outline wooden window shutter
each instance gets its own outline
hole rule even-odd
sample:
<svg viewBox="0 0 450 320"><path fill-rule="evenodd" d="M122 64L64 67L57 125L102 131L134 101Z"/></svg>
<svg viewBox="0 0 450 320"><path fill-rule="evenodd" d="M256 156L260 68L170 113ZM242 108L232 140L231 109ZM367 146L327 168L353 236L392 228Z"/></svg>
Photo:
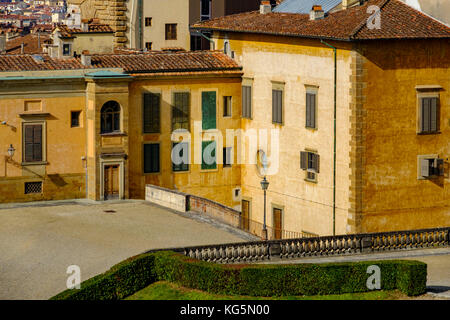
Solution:
<svg viewBox="0 0 450 320"><path fill-rule="evenodd" d="M24 158L25 162L32 162L34 157L33 155L34 149L33 145L34 141L33 135L34 131L33 127L32 125L28 125L26 126L25 127L25 154Z"/></svg>
<svg viewBox="0 0 450 320"><path fill-rule="evenodd" d="M308 154L308 152L301 151L300 154L300 166L302 170L307 170Z"/></svg>
<svg viewBox="0 0 450 320"><path fill-rule="evenodd" d="M242 86L242 117L247 118L251 118L251 89L253 89L249 86Z"/></svg>
<svg viewBox="0 0 450 320"><path fill-rule="evenodd" d="M210 92L202 92L202 128L203 130L214 129L216 128L216 94L215 90Z"/></svg>
<svg viewBox="0 0 450 320"><path fill-rule="evenodd" d="M316 173L319 173L320 163L320 156L318 154L314 154L313 157L314 161L313 162L314 166L313 170L314 169Z"/></svg>
<svg viewBox="0 0 450 320"><path fill-rule="evenodd" d="M34 125L33 128L33 140L34 138L33 145L33 161L42 161L42 125Z"/></svg>
<svg viewBox="0 0 450 320"><path fill-rule="evenodd" d="M423 98L422 101L422 117L421 121L422 125L421 132L429 132L430 130L430 102L428 98Z"/></svg>
<svg viewBox="0 0 450 320"><path fill-rule="evenodd" d="M272 121L276 123L282 123L282 91L280 90L272 90Z"/></svg>
<svg viewBox="0 0 450 320"><path fill-rule="evenodd" d="M160 151L159 144L144 144L144 173L157 173L160 171L159 164L160 160L160 156L159 151Z"/></svg>
<svg viewBox="0 0 450 320"><path fill-rule="evenodd" d="M312 93L307 93L306 96L306 127L311 128L316 128L316 94Z"/></svg>
<svg viewBox="0 0 450 320"><path fill-rule="evenodd" d="M144 110L143 114L144 122L144 133L160 133L160 94L148 93L144 93Z"/></svg>
<svg viewBox="0 0 450 320"><path fill-rule="evenodd" d="M429 99L430 109L430 131L433 132L437 132L438 130L438 120L439 116L438 107L438 103L437 98L431 98Z"/></svg>

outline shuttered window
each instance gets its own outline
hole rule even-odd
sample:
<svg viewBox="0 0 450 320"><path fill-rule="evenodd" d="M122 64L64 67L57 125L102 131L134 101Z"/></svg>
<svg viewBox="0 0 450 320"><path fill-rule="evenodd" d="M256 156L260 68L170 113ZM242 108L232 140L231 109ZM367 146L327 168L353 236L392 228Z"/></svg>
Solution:
<svg viewBox="0 0 450 320"><path fill-rule="evenodd" d="M204 170L216 169L217 167L216 154L216 142L214 141L202 141L202 160L201 169Z"/></svg>
<svg viewBox="0 0 450 320"><path fill-rule="evenodd" d="M39 162L43 161L43 147L42 143L43 139L43 124L34 124L32 125L24 125L24 162Z"/></svg>
<svg viewBox="0 0 450 320"><path fill-rule="evenodd" d="M310 180L316 180L316 174L320 172L320 156L317 154L313 152L302 151L301 153L300 151L300 165L301 169L307 171L307 179Z"/></svg>
<svg viewBox="0 0 450 320"><path fill-rule="evenodd" d="M165 39L168 40L176 40L177 38L177 24L166 24L165 27Z"/></svg>
<svg viewBox="0 0 450 320"><path fill-rule="evenodd" d="M306 127L309 128L316 128L316 94L312 93L307 93L306 96Z"/></svg>
<svg viewBox="0 0 450 320"><path fill-rule="evenodd" d="M420 113L420 133L435 133L439 131L439 109L438 98L433 97L431 98L421 98Z"/></svg>
<svg viewBox="0 0 450 320"><path fill-rule="evenodd" d="M216 129L216 93L215 91L212 91L208 92L202 92L202 129L205 130L212 129Z"/></svg>
<svg viewBox="0 0 450 320"><path fill-rule="evenodd" d="M160 94L150 93L144 93L143 112L143 133L160 133Z"/></svg>
<svg viewBox="0 0 450 320"><path fill-rule="evenodd" d="M272 122L275 123L282 124L283 122L283 91L281 90L272 90Z"/></svg>
<svg viewBox="0 0 450 320"><path fill-rule="evenodd" d="M252 116L252 87L250 86L242 86L242 117L245 118L249 118L249 120Z"/></svg>
<svg viewBox="0 0 450 320"><path fill-rule="evenodd" d="M160 171L160 145L156 143L152 144L144 144L144 173L159 173Z"/></svg>
<svg viewBox="0 0 450 320"><path fill-rule="evenodd" d="M189 171L189 144L185 142L180 142L182 143L173 143L172 154L172 168L174 172L178 172Z"/></svg>
<svg viewBox="0 0 450 320"><path fill-rule="evenodd" d="M190 98L190 92L178 92L173 94L172 120L172 130L183 129L189 130L189 120Z"/></svg>

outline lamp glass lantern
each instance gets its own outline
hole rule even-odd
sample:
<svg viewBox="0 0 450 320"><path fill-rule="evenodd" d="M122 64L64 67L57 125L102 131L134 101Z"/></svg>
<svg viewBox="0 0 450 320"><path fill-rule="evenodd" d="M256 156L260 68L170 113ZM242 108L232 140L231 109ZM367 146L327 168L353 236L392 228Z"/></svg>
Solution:
<svg viewBox="0 0 450 320"><path fill-rule="evenodd" d="M269 183L266 178L265 176L264 179L260 182L261 184L262 190L266 191L268 189Z"/></svg>
<svg viewBox="0 0 450 320"><path fill-rule="evenodd" d="M14 156L15 150L15 149L11 143L10 146L7 151L10 158L12 158Z"/></svg>

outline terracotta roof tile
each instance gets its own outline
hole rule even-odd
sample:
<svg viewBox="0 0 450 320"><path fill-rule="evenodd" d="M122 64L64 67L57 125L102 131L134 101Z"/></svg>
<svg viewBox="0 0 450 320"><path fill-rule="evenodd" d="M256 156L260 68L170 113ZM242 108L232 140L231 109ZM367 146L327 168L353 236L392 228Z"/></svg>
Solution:
<svg viewBox="0 0 450 320"><path fill-rule="evenodd" d="M83 31L82 29L78 28L69 28L68 26L64 25L60 25L57 27L61 34L61 36L69 38L74 37L74 35L81 33L113 33L112 29L109 25L97 23L90 23L88 26L88 31Z"/></svg>
<svg viewBox="0 0 450 320"><path fill-rule="evenodd" d="M18 54L22 53L21 48L22 42L24 45L24 51L23 53L27 54L31 54L38 53L42 52L42 46L46 41L50 39L49 35L43 34L40 35L40 48L39 45L39 38L38 34L27 34L27 35L14 38L6 42L6 53L11 54Z"/></svg>
<svg viewBox="0 0 450 320"><path fill-rule="evenodd" d="M43 59L43 61L33 58L33 56L28 54L20 55L0 55L0 71L36 71L59 70L68 70L83 69L85 68L78 59L73 58L67 59L57 59L51 58L46 55L40 55Z"/></svg>
<svg viewBox="0 0 450 320"><path fill-rule="evenodd" d="M92 55L92 64L91 69L110 68L123 68L126 73L157 73L161 74L166 73L218 72L222 72L240 71L241 69L236 62L221 52L215 51L196 51L194 52L181 52L173 53L163 52L115 54ZM0 56L0 71L32 71L55 70L63 70L86 69L78 58L60 59L51 58L47 55L39 55L43 58L42 62L30 55L6 55L4 54Z"/></svg>
<svg viewBox="0 0 450 320"><path fill-rule="evenodd" d="M414 9L398 0L370 0L363 5L350 8L331 13L322 19L310 21L309 14L281 13L274 12L265 14L261 14L256 11L222 17L194 24L191 28L198 29L217 30L233 32L260 33L277 35L344 40L387 39L422 38L450 38L450 28L436 20ZM381 8L381 29L369 29L367 25L368 18L373 14L367 12L370 5L376 5Z"/></svg>
<svg viewBox="0 0 450 320"><path fill-rule="evenodd" d="M130 53L121 54L97 55L92 55L92 64L94 67L113 68L119 67L130 73L174 72L214 71L227 70L240 70L239 65L232 59L220 51L202 51L182 52L154 52L134 54Z"/></svg>

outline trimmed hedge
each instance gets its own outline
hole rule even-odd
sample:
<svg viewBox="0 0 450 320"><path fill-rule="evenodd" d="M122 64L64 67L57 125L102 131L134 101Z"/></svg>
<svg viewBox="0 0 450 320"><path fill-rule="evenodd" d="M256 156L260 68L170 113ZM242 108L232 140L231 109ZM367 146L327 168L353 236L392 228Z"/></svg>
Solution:
<svg viewBox="0 0 450 320"><path fill-rule="evenodd" d="M122 299L146 287L156 281L168 281L177 283L182 286L217 294L235 295L266 296L319 295L364 292L370 291L366 284L368 278L367 269L370 265L377 265L381 270L381 290L388 290L398 289L409 296L426 293L427 264L417 261L398 260L316 264L276 265L222 265L195 260L180 254L168 251L138 255L115 266L105 273L83 282L80 289L67 290L52 298L58 300L109 300Z"/></svg>

